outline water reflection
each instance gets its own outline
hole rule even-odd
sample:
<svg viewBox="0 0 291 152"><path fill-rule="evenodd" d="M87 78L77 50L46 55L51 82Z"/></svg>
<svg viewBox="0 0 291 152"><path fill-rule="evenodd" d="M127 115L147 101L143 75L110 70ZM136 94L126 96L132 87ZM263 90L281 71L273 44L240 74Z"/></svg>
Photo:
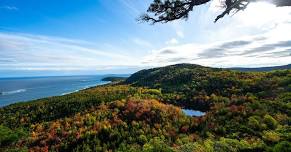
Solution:
<svg viewBox="0 0 291 152"><path fill-rule="evenodd" d="M191 116L201 117L199 116L204 116L205 114L205 112L198 111L196 110L186 109L182 109L182 110L185 114L185 115L193 117Z"/></svg>

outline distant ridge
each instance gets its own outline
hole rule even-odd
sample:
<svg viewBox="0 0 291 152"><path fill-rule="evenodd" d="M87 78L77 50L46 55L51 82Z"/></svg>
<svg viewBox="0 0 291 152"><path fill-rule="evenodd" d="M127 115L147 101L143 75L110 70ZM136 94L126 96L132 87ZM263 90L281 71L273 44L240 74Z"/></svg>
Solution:
<svg viewBox="0 0 291 152"><path fill-rule="evenodd" d="M186 84L192 83L193 81L198 82L210 79L214 75L221 71L229 72L233 71L248 72L266 72L276 70L291 69L291 64L282 66L267 67L253 68L217 68L207 67L195 64L190 64L184 63L182 64L178 64L161 67L146 69L139 71L133 74L124 81L125 84L132 84L138 86L145 86L153 88L159 88L162 86L167 87L167 89L178 87L182 88ZM176 86L179 84L181 86Z"/></svg>
<svg viewBox="0 0 291 152"><path fill-rule="evenodd" d="M240 71L245 72L256 72L254 71L261 72L265 72L274 70L278 70L291 69L291 64L286 65L278 66L266 67L250 68L244 68L240 67L228 68L227 69Z"/></svg>

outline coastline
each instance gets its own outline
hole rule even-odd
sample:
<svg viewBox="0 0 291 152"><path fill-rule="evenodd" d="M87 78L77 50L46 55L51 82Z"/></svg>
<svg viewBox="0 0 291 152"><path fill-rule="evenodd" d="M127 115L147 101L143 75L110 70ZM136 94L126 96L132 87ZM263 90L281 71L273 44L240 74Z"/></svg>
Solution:
<svg viewBox="0 0 291 152"><path fill-rule="evenodd" d="M14 88L9 88L9 86L17 85L19 84L12 83L14 84L7 83L8 89L4 86L0 90L0 108L6 107L15 104L31 102L42 99L53 97L63 96L75 93L95 87L105 85L111 84L113 82L109 81L102 81L101 79L105 77L100 77L98 78L92 78L94 79L89 78L87 81L85 78L85 80L81 78L76 80L74 78L71 83L70 81L63 83L63 81L53 82L57 84L56 85L49 83L45 85L39 84L32 86L34 87L21 86ZM17 79L17 83L18 81L20 79ZM57 77L52 77L55 78Z"/></svg>
<svg viewBox="0 0 291 152"><path fill-rule="evenodd" d="M85 90L95 87L100 86L107 85L113 83L110 81L101 81L101 83L96 85L88 86L85 87L81 89L77 89L73 91L69 92L62 93L61 95L58 96L62 96L71 94L79 92Z"/></svg>

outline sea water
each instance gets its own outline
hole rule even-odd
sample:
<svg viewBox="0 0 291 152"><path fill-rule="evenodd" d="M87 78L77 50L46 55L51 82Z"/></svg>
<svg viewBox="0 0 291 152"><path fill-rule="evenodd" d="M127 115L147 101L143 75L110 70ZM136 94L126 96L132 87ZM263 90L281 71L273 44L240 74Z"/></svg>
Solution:
<svg viewBox="0 0 291 152"><path fill-rule="evenodd" d="M0 78L0 107L2 107L13 103L33 100L53 96L58 96L67 94L98 85L104 84L109 82L107 82L100 80L106 76L59 76L57 77L38 77L16 78Z"/></svg>

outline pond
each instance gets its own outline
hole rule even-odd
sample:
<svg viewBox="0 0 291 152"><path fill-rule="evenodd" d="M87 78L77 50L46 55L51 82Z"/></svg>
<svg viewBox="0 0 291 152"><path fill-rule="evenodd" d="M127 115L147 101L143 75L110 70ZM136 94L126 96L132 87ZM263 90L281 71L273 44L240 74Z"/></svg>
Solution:
<svg viewBox="0 0 291 152"><path fill-rule="evenodd" d="M198 111L196 110L186 109L182 109L182 110L185 114L185 115L193 117L194 116L198 117L206 115L205 114L205 112Z"/></svg>

